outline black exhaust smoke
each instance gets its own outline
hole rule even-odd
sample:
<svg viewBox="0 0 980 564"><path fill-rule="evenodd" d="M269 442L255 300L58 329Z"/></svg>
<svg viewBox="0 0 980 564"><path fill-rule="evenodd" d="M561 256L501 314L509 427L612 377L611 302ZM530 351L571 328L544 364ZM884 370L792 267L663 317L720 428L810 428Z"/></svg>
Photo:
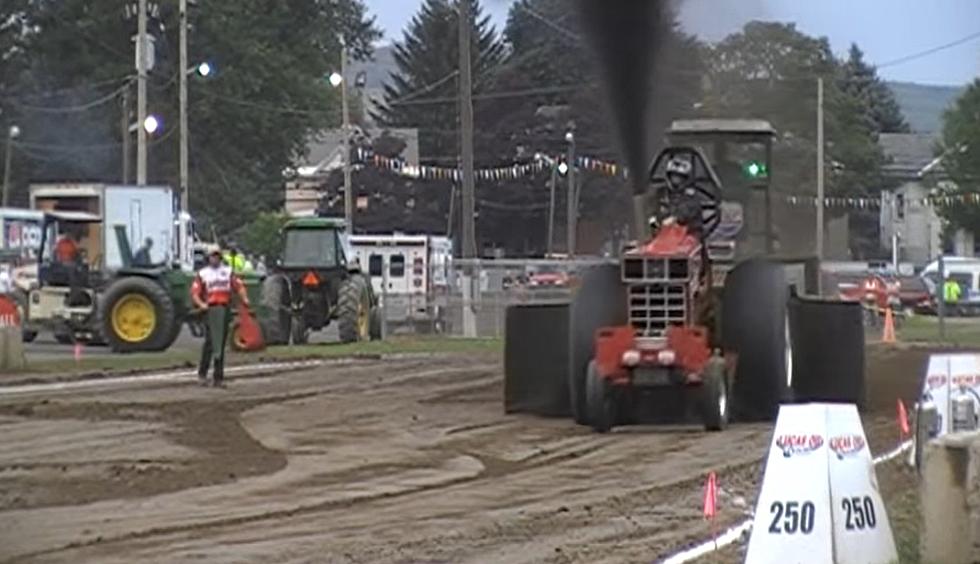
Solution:
<svg viewBox="0 0 980 564"><path fill-rule="evenodd" d="M621 150L630 174L634 198L634 237L641 237L645 230L646 211L643 202L648 182L646 170L650 162L651 131L649 125L656 110L656 100L652 99L653 80L660 50L669 37L673 21L673 2L666 0L578 0L584 27L590 38L602 71L610 109L619 133Z"/></svg>

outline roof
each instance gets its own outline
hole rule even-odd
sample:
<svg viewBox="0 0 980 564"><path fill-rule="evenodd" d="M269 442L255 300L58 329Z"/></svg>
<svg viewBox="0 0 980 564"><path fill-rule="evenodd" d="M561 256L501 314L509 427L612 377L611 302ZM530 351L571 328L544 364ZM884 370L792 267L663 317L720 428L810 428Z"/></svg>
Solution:
<svg viewBox="0 0 980 564"><path fill-rule="evenodd" d="M341 229L345 228L345 221L340 218L314 217L306 217L289 220L285 225L285 228L304 229L322 229L326 228Z"/></svg>
<svg viewBox="0 0 980 564"><path fill-rule="evenodd" d="M296 170L301 177L311 177L341 169L344 163L343 136L341 129L332 129L318 132L310 138L307 144L308 156L296 163ZM406 144L401 157L411 164L417 165L419 161L418 142L418 129L359 129L352 139L352 144L355 144L355 139L362 135L370 139L377 139L385 135L397 138Z"/></svg>
<svg viewBox="0 0 980 564"><path fill-rule="evenodd" d="M936 162L935 147L938 140L935 134L909 133L882 133L879 137L879 144L886 159L886 163L883 167L885 174L892 177L916 178L929 171L922 171L926 169L940 171L940 163Z"/></svg>
<svg viewBox="0 0 980 564"><path fill-rule="evenodd" d="M54 211L46 211L45 213L49 216L53 217L61 221L83 223L92 223L101 221L101 216L81 211L74 211L56 210Z"/></svg>
<svg viewBox="0 0 980 564"><path fill-rule="evenodd" d="M673 121L668 133L673 134L690 134L703 133L752 134L775 135L776 131L768 121L755 119L690 119L686 120L677 120Z"/></svg>

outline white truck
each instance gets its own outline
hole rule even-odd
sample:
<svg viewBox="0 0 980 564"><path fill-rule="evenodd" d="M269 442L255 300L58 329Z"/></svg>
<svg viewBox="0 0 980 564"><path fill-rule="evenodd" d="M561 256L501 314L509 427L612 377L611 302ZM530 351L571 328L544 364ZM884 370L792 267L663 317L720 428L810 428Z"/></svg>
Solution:
<svg viewBox="0 0 980 564"><path fill-rule="evenodd" d="M30 208L40 212L80 212L94 216L95 220L84 227L80 247L86 252L88 265L98 270L116 270L123 266L122 254L112 233L115 226L123 224L134 252L148 240L152 240L150 258L152 264L167 264L191 250L177 249L177 223L175 219L175 202L171 188L166 186L130 186L89 183L50 183L30 185ZM54 245L49 237L47 244Z"/></svg>
<svg viewBox="0 0 980 564"><path fill-rule="evenodd" d="M446 236L394 234L348 235L348 243L355 260L359 261L361 269L369 275L375 292L384 300L385 320L390 325L411 326L422 332L444 332L450 289L450 276L452 264L452 240Z"/></svg>

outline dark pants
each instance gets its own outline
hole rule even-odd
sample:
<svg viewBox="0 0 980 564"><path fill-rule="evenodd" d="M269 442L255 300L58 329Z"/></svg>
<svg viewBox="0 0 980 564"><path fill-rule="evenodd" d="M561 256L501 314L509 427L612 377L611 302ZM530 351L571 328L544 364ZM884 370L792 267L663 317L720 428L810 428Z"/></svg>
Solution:
<svg viewBox="0 0 980 564"><path fill-rule="evenodd" d="M226 306L210 306L205 315L205 338L198 370L198 375L201 380L206 380L209 367L213 358L214 363L213 382L217 384L223 382L224 353L230 319L230 309Z"/></svg>

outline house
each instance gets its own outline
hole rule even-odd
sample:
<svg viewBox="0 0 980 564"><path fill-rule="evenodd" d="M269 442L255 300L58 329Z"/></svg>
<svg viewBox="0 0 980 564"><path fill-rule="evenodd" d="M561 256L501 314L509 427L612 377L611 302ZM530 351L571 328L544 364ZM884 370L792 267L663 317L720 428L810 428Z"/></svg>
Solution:
<svg viewBox="0 0 980 564"><path fill-rule="evenodd" d="M289 178L285 184L285 212L291 215L307 215L315 212L321 200L326 193L325 184L331 173L342 169L344 165L343 137L340 129L324 131L312 138L307 146L307 156L298 163L294 170L290 171ZM405 147L400 156L409 164L418 165L419 160L418 129L369 129L363 130L355 126L352 138L359 144L371 139L377 139L384 136L396 138L402 142Z"/></svg>
<svg viewBox="0 0 980 564"><path fill-rule="evenodd" d="M880 134L879 144L888 162L882 169L890 189L882 192L880 219L880 245L891 253L894 244L899 262L911 262L918 265L923 265L929 262L940 252L943 224L934 207L927 203L927 199L932 191L943 187L949 180L942 167L941 158L935 158L936 137L932 134L911 133L907 134Z"/></svg>

